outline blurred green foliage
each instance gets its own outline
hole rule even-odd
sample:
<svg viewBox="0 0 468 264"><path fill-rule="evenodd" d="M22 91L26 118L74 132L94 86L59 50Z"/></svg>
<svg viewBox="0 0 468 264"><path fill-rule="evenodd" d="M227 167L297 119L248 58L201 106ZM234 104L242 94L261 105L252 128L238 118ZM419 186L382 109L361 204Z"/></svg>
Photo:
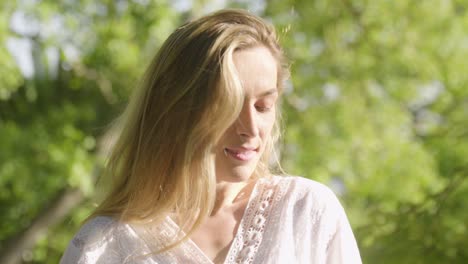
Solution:
<svg viewBox="0 0 468 264"><path fill-rule="evenodd" d="M468 257L468 183L468 125L468 18L466 1L417 0L372 1L360 0L273 0L269 1L228 1L225 6L249 8L277 25L281 41L292 61L292 79L288 84L283 100L285 132L281 148L281 157L286 171L320 181L334 188L345 206L359 243L364 263L467 263ZM98 154L99 142L108 124L122 109L129 93L156 50L176 26L213 8L213 1L155 1L117 0L36 1L19 0L0 2L0 251L6 248L6 241L26 229L42 211L50 205L63 189L79 187L87 197L60 225L52 227L38 242L35 248L22 254L24 263L56 263L71 237L91 209L96 173L103 163ZM14 52L30 55L34 71L28 76ZM28 30L19 28L18 16L26 22ZM18 50L20 41L29 43L28 50ZM181 10L184 3L191 5Z"/></svg>

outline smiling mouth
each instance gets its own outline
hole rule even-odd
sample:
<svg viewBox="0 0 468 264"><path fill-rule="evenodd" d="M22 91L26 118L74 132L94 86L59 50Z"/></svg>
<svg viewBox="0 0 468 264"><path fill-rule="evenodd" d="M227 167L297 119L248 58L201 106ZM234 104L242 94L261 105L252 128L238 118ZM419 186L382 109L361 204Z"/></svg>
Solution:
<svg viewBox="0 0 468 264"><path fill-rule="evenodd" d="M240 161L248 161L254 158L256 155L258 151L258 147L257 149L233 149L225 148L224 151L224 153L228 156Z"/></svg>

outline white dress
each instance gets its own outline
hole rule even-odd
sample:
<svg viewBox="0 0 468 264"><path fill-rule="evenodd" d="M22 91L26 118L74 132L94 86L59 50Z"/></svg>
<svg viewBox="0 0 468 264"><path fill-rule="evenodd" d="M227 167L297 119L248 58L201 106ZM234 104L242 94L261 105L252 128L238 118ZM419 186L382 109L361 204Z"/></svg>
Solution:
<svg viewBox="0 0 468 264"><path fill-rule="evenodd" d="M283 177L275 176L268 179L259 179L255 186L224 263L362 263L356 242L343 208L332 191L324 185L308 179L297 177ZM59 263L67 264L78 263L83 264L100 263L104 264L125 263L140 263L144 264L165 263L213 263L190 239L172 249L160 254L149 254L176 235L180 228L168 217L159 225L138 225L119 222L109 217L97 217L87 222L73 238Z"/></svg>

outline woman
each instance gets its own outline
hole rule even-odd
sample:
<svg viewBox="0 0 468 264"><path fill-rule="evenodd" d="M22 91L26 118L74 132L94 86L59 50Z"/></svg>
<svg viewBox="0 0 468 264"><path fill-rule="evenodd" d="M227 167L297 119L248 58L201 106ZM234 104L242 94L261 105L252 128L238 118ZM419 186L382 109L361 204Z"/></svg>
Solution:
<svg viewBox="0 0 468 264"><path fill-rule="evenodd" d="M113 184L109 193L71 242L62 259L62 263L361 263L356 243L343 209L333 193L321 184L303 178L273 176L268 167L279 135L277 102L282 92L282 84L288 76L288 70L273 28L258 17L241 10L223 10L186 24L176 30L165 42L146 73L142 85L132 97L122 119L122 130L114 147L105 173L111 176Z"/></svg>

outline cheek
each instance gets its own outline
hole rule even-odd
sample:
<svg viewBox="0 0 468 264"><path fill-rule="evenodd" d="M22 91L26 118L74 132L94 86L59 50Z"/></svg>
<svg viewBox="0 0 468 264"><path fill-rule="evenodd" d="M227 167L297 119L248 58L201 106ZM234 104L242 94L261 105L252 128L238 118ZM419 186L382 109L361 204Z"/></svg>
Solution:
<svg viewBox="0 0 468 264"><path fill-rule="evenodd" d="M232 141L232 140L235 135L235 127L233 126L231 126L223 133L216 146L219 147L223 146L227 143Z"/></svg>
<svg viewBox="0 0 468 264"><path fill-rule="evenodd" d="M272 115L264 118L261 123L261 137L264 138L268 137L270 136L274 125L276 121L275 114L273 113Z"/></svg>

